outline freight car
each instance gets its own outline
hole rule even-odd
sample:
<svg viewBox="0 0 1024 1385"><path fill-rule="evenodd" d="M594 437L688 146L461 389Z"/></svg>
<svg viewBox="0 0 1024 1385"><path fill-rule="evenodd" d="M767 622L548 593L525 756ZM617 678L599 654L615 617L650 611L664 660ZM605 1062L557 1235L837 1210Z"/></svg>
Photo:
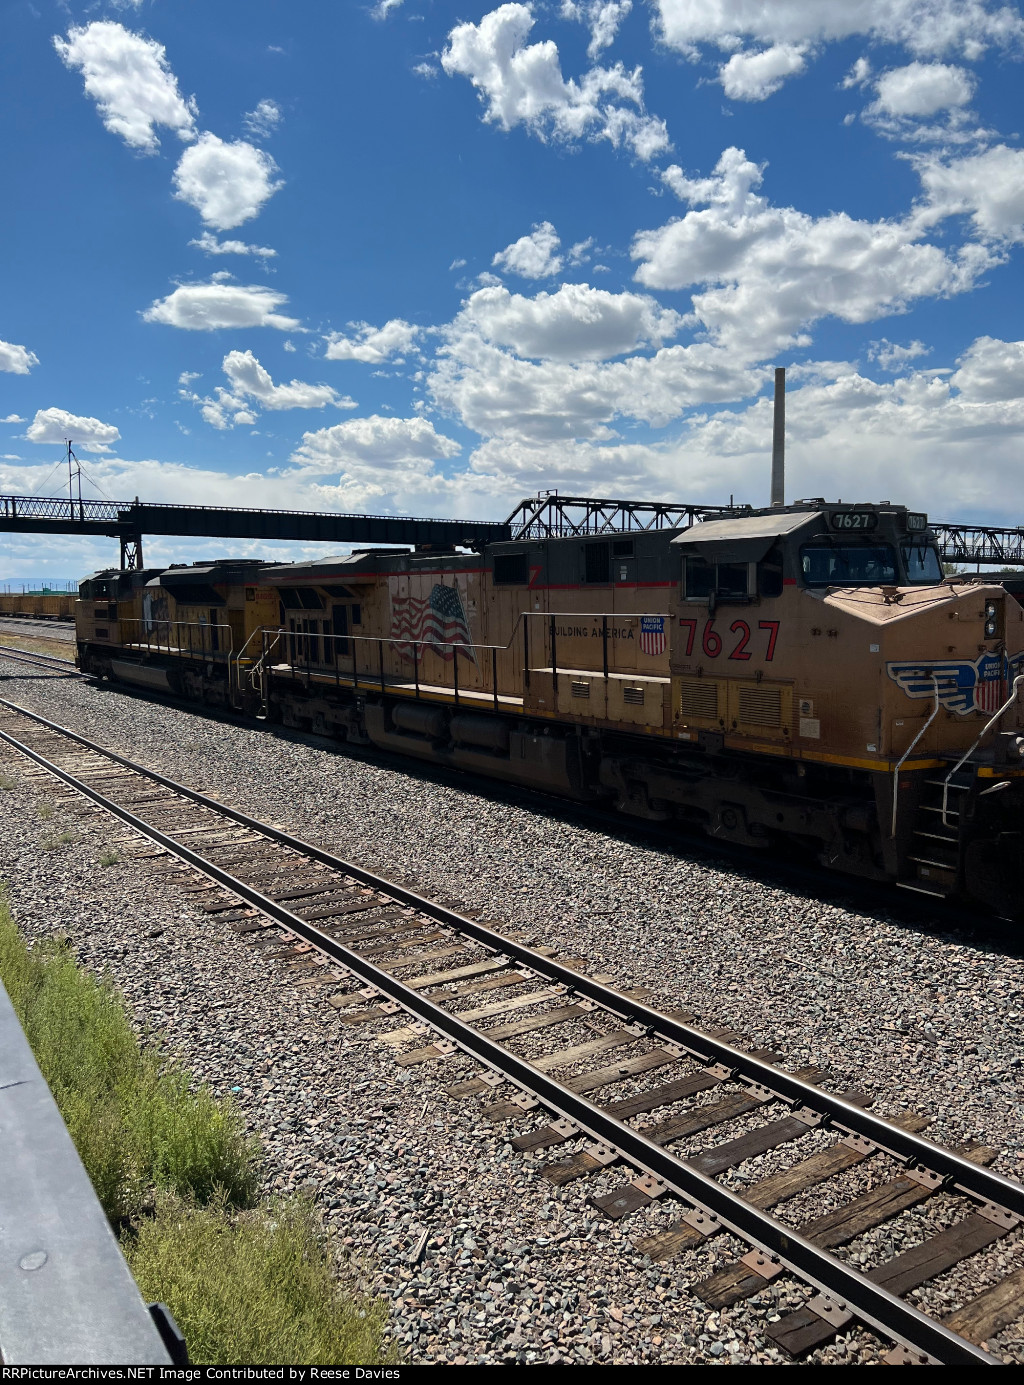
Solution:
<svg viewBox="0 0 1024 1385"><path fill-rule="evenodd" d="M70 621L74 619L75 613L76 594L72 592L62 592L40 591L42 592L0 593L0 617L16 617Z"/></svg>
<svg viewBox="0 0 1024 1385"><path fill-rule="evenodd" d="M1024 609L998 585L960 576L945 578L926 516L897 505L813 501L706 521L686 529L500 542L477 552L362 551L308 564L218 562L161 570L97 573L82 584L77 610L78 660L84 671L283 723L585 801L605 802L634 817L672 822L760 851L797 850L836 870L935 896L967 899L1008 917L1022 915Z"/></svg>

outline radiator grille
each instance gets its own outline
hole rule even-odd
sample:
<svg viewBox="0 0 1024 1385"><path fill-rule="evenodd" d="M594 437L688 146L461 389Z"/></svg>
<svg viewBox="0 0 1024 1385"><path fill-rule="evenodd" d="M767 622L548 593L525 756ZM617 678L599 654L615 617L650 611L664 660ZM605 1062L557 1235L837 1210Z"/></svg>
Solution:
<svg viewBox="0 0 1024 1385"><path fill-rule="evenodd" d="M623 690L623 699L624 703L632 705L643 705L645 689L641 686L625 686Z"/></svg>
<svg viewBox="0 0 1024 1385"><path fill-rule="evenodd" d="M703 680L681 681L679 686L680 702L680 714L682 718L714 719L718 717L718 686L715 682Z"/></svg>
<svg viewBox="0 0 1024 1385"><path fill-rule="evenodd" d="M781 691L777 688L767 688L756 685L740 687L738 698L738 721L742 724L746 724L767 727L780 727L782 722Z"/></svg>
<svg viewBox="0 0 1024 1385"><path fill-rule="evenodd" d="M590 695L590 682L585 680L575 679L570 682L572 698L589 699Z"/></svg>

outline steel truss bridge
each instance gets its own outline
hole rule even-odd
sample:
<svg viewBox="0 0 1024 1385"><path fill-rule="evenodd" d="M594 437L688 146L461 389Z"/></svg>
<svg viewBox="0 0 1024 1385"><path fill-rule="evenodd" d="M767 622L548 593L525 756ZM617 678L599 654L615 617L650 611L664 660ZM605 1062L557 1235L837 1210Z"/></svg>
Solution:
<svg viewBox="0 0 1024 1385"><path fill-rule="evenodd" d="M404 546L441 551L457 546L477 550L490 543L512 539L597 536L606 534L685 529L701 521L750 513L751 506L637 501L543 494L521 502L505 522L164 504L0 495L0 531L112 537L120 541L121 567L129 570L143 567L143 535ZM1024 565L1024 528L931 523L944 562L997 565Z"/></svg>
<svg viewBox="0 0 1024 1385"><path fill-rule="evenodd" d="M179 505L71 499L0 495L0 531L117 537L120 541L122 569L140 569L143 565L142 539L144 535L338 543L342 544L401 545L443 549L462 546L475 549L510 536L509 524L481 521Z"/></svg>
<svg viewBox="0 0 1024 1385"><path fill-rule="evenodd" d="M571 497L554 494L543 494L520 503L509 518L513 538L582 537L604 534L687 528L700 521L749 514L753 507L743 504L715 505L681 503L639 502L626 500ZM1024 527L1011 528L931 522L928 527L935 536L944 562L1024 565Z"/></svg>

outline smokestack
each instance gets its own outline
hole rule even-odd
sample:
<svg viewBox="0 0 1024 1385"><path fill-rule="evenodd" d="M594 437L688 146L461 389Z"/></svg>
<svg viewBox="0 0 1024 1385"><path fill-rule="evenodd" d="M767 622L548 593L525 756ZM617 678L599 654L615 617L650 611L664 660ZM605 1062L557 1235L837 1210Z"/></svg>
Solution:
<svg viewBox="0 0 1024 1385"><path fill-rule="evenodd" d="M785 503L785 368L776 368L774 390L774 411L770 501L771 507L782 507Z"/></svg>

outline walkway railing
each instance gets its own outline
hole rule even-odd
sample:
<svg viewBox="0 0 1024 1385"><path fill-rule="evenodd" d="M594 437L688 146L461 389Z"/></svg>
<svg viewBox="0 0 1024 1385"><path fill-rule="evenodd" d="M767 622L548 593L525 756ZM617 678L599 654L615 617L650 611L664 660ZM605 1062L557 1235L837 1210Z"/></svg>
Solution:
<svg viewBox="0 0 1024 1385"><path fill-rule="evenodd" d="M497 712L503 687L511 697L519 686L518 671L527 690L537 673L550 678L553 695L557 695L560 668L558 663L559 621L592 622L590 640L600 643L600 665L573 661L572 671L591 673L607 682L612 675L614 624L654 617L663 619L667 653L671 616L661 612L640 612L520 611L507 643L498 645L473 642L460 638L414 637L403 635L384 637L263 628L260 655L245 669L241 654L235 663L239 688L247 677L266 706L268 679L272 676L275 656L311 687L314 679L331 678L337 686L376 687L383 694L397 683L412 686L414 698L422 698L424 687L450 689L445 667L451 664L450 687L456 707L468 694L488 694ZM440 657L432 663L430 678L425 677L426 656L432 653ZM531 648L544 660L539 667L531 667ZM473 669L460 679L459 657ZM254 642L251 636L242 653Z"/></svg>

